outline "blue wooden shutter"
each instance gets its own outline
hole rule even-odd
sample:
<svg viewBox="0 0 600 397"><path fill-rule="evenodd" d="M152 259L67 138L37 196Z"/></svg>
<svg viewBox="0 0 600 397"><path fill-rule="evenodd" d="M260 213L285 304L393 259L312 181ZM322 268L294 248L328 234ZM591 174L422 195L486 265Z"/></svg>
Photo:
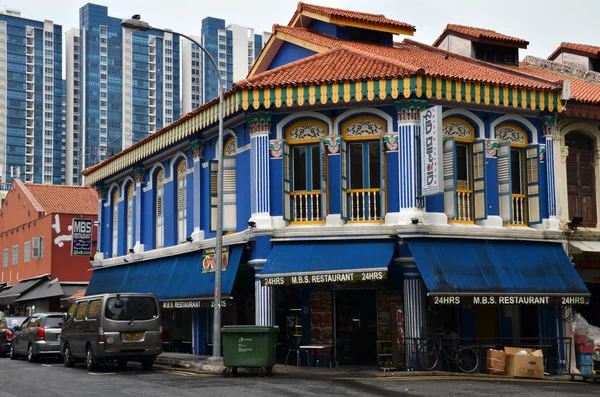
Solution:
<svg viewBox="0 0 600 397"><path fill-rule="evenodd" d="M487 216L487 207L485 189L485 178L486 174L485 169L485 139L477 140L473 143L473 186L474 200L473 198L474 212L473 210L475 220L484 220Z"/></svg>
<svg viewBox="0 0 600 397"><path fill-rule="evenodd" d="M527 195L528 217L528 224L538 224L542 222L540 195L540 178L539 171L540 167L539 154L539 145L535 144L531 145L528 145L526 149L526 179Z"/></svg>
<svg viewBox="0 0 600 397"><path fill-rule="evenodd" d="M387 210L387 196L386 173L386 158L384 137L383 133L380 137L380 158L381 156L380 165L380 177L381 179L380 184L381 188L380 193L380 218L384 220Z"/></svg>
<svg viewBox="0 0 600 397"><path fill-rule="evenodd" d="M510 142L500 143L498 150L498 172L499 194L499 213L505 224L506 223L513 223L512 192L511 169L511 149Z"/></svg>
<svg viewBox="0 0 600 397"><path fill-rule="evenodd" d="M290 153L289 145L285 142L283 142L283 150L282 161L283 167L282 171L283 181L283 216L284 220L288 221L292 220L291 217L291 201L290 197L291 185Z"/></svg>
<svg viewBox="0 0 600 397"><path fill-rule="evenodd" d="M217 215L218 193L218 161L212 159L209 163L210 169L210 204L211 210L210 214L211 222L211 230L216 232L217 224Z"/></svg>
<svg viewBox="0 0 600 397"><path fill-rule="evenodd" d="M326 148L325 139L327 138L321 138L320 143L320 177L321 195L320 206L319 219L325 220L328 213L327 184L328 178L328 156Z"/></svg>
<svg viewBox="0 0 600 397"><path fill-rule="evenodd" d="M348 165L347 144L345 140L341 137L341 148L340 152L341 160L341 215L342 219L347 220L349 215L348 206L348 199L347 195L348 185Z"/></svg>
<svg viewBox="0 0 600 397"><path fill-rule="evenodd" d="M455 170L456 164L456 147L454 138L445 138L443 145L443 164L444 186L444 211L449 219L454 219L458 216L458 212L456 194L457 183Z"/></svg>

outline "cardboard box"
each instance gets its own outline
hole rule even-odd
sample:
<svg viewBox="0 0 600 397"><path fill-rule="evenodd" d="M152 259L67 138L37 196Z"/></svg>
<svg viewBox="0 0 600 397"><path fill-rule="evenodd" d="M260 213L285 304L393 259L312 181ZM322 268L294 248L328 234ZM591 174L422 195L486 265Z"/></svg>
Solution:
<svg viewBox="0 0 600 397"><path fill-rule="evenodd" d="M543 354L541 350L536 350L514 347L505 347L506 359L506 367L505 371L506 375L522 378L529 378L544 379L544 367ZM527 351L526 355L515 354L520 351Z"/></svg>
<svg viewBox="0 0 600 397"><path fill-rule="evenodd" d="M506 355L504 351L494 350L490 349L487 351L486 368L488 373L495 375L505 375L505 363Z"/></svg>

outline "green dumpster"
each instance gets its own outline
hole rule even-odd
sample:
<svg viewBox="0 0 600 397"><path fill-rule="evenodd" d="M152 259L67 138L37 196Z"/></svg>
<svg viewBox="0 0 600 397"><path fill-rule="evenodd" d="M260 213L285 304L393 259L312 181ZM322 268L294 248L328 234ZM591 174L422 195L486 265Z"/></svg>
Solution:
<svg viewBox="0 0 600 397"><path fill-rule="evenodd" d="M276 362L276 345L277 335L279 331L278 327L274 326L235 325L222 327L223 344L224 376L228 376L230 373L235 376L239 367L252 367L261 369L261 376L272 374L272 368Z"/></svg>

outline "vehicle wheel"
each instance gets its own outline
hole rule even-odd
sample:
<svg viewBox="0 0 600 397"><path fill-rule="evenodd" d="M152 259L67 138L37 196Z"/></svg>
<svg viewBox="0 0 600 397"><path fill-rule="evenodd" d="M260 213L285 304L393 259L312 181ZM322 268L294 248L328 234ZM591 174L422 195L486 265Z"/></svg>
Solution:
<svg viewBox="0 0 600 397"><path fill-rule="evenodd" d="M223 369L222 373L223 377L228 377L229 375L230 369L226 367L226 368Z"/></svg>
<svg viewBox="0 0 600 397"><path fill-rule="evenodd" d="M17 355L14 346L14 344L11 344L9 356L11 360L15 360L17 359Z"/></svg>
<svg viewBox="0 0 600 397"><path fill-rule="evenodd" d="M231 372L233 377L237 377L238 373L238 368L236 367L232 367Z"/></svg>
<svg viewBox="0 0 600 397"><path fill-rule="evenodd" d="M270 377L273 375L273 367L268 367L266 370L266 374L269 378Z"/></svg>
<svg viewBox="0 0 600 397"><path fill-rule="evenodd" d="M27 356L27 361L31 363L37 361L37 357L38 356L34 355L33 349L33 345L31 344L28 345Z"/></svg>
<svg viewBox="0 0 600 397"><path fill-rule="evenodd" d="M141 365L143 370L150 370L152 367L154 362L154 358L145 358L141 360Z"/></svg>
<svg viewBox="0 0 600 397"><path fill-rule="evenodd" d="M91 371L95 370L95 369L97 365L97 361L95 355L91 346L88 346L86 350L86 357L85 361L86 365L86 370Z"/></svg>
<svg viewBox="0 0 600 397"><path fill-rule="evenodd" d="M419 364L422 370L429 371L434 370L438 363L438 352L434 344L424 344L419 347L418 356Z"/></svg>
<svg viewBox="0 0 600 397"><path fill-rule="evenodd" d="M260 375L261 379L263 377L265 377L266 373L267 372L265 367L261 367L260 370Z"/></svg>
<svg viewBox="0 0 600 397"><path fill-rule="evenodd" d="M460 370L465 373L471 373L476 371L478 367L478 363L479 359L477 354L473 348L465 347L458 350L457 355L457 363Z"/></svg>
<svg viewBox="0 0 600 397"><path fill-rule="evenodd" d="M127 364L128 362L129 361L120 359L116 361L119 369L123 370L127 368Z"/></svg>
<svg viewBox="0 0 600 397"><path fill-rule="evenodd" d="M64 345L63 356L63 363L65 367L72 367L75 365L75 361L72 355L69 344L68 343Z"/></svg>

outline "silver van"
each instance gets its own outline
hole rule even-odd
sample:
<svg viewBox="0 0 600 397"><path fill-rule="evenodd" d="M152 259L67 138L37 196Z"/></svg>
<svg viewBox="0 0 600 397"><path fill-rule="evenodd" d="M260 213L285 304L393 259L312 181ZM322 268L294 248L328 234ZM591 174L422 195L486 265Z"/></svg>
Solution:
<svg viewBox="0 0 600 397"><path fill-rule="evenodd" d="M152 367L155 359L162 351L162 330L158 300L154 294L125 293L121 294L105 294L88 296L76 299L69 307L66 320L63 324L60 336L60 349L65 366L72 367L76 361L84 360L89 371L94 370L97 364L105 361L116 360L120 368L126 367L128 361L140 361L143 369L148 370Z"/></svg>

